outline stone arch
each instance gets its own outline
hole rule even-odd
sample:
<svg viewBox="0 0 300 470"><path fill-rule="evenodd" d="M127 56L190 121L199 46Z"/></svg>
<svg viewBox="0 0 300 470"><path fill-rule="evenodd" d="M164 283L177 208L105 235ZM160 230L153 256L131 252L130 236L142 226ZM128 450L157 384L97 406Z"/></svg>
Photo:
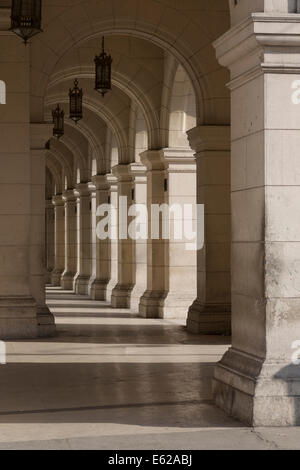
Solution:
<svg viewBox="0 0 300 470"><path fill-rule="evenodd" d="M177 3L175 8L171 6L149 0L146 8L138 8L136 1L125 5L120 0L115 0L114 5L107 1L103 1L101 5L93 0L86 0L70 8L62 7L59 14L49 21L42 38L38 38L34 43L33 49L39 48L38 56L48 58L33 65L32 70L32 83L35 83L35 91L32 95L35 106L32 106L32 121L40 118L42 113L43 99L45 94L48 81L58 60L75 45L85 41L105 35L128 35L146 39L172 54L185 69L189 76L194 88L197 101L197 123L201 124L224 119L224 113L219 115L215 108L220 100L215 100L217 93L214 80L210 80L210 75L215 73L209 69L209 64L201 60L204 49L211 57L216 70L220 68L217 63L212 46L212 42L229 28L229 8L224 6L224 10L218 10L218 17L217 28L208 29L206 15L211 19L215 7L213 2L207 5L187 10L184 5ZM76 41L68 26L72 23L72 29L76 31ZM59 37L60 41L53 45L53 36ZM228 98L224 88L224 99ZM229 118L229 107L227 119Z"/></svg>
<svg viewBox="0 0 300 470"><path fill-rule="evenodd" d="M108 107L103 105L100 110L97 100L91 98L86 95L84 103L84 107L90 111L104 121L107 125L111 129L115 136L118 144L119 152L119 161L122 162L127 163L128 158L127 151L128 143L128 139L125 131L118 117L114 115ZM46 101L44 105L51 107L55 106L58 102L62 104L68 104L68 98L64 93L59 95L49 96Z"/></svg>
<svg viewBox="0 0 300 470"><path fill-rule="evenodd" d="M66 189L70 189L74 188L75 183L74 178L73 165L74 167L74 159L73 155L70 150L66 146L66 145L61 142L51 138L50 143L50 151L53 156L61 163L62 168L66 180L65 183L62 181L63 190Z"/></svg>
<svg viewBox="0 0 300 470"><path fill-rule="evenodd" d="M171 96L170 94L169 111L169 133L168 146L176 148L190 148L190 147L187 135L187 131L195 127L196 127L196 117L195 98L192 85L185 71L181 65L178 65L174 78Z"/></svg>
<svg viewBox="0 0 300 470"><path fill-rule="evenodd" d="M62 194L63 190L62 177L62 170L61 165L49 150L46 155L46 166L49 170L51 173L55 183L55 195Z"/></svg>
<svg viewBox="0 0 300 470"><path fill-rule="evenodd" d="M144 117L149 135L149 148L154 149L161 147L160 130L160 125L158 117L153 105L147 95L137 84L118 72L114 72L112 79L112 84L118 88L124 93L128 95L131 100L140 107ZM94 79L94 71L93 67L89 67L88 70L82 71L81 67L75 68L61 72L61 77L57 75L54 76L52 81L49 84L48 89L60 83L74 80L76 78L80 79L85 78L90 79Z"/></svg>

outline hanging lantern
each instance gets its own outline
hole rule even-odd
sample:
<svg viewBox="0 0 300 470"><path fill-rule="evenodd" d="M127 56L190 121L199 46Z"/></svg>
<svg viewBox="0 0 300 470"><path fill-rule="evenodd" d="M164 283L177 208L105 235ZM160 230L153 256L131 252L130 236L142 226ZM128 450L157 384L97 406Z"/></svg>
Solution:
<svg viewBox="0 0 300 470"><path fill-rule="evenodd" d="M74 88L69 90L70 106L70 119L72 119L77 125L77 122L83 118L83 112L82 103L83 93L82 89L78 89L78 81L79 80L75 79L74 84Z"/></svg>
<svg viewBox="0 0 300 470"><path fill-rule="evenodd" d="M98 56L95 57L96 73L95 89L104 97L107 92L111 89L111 66L113 61L110 55L107 55L104 49L104 36L102 42L102 53Z"/></svg>
<svg viewBox="0 0 300 470"><path fill-rule="evenodd" d="M61 109L59 104L58 104L55 110L52 111L53 121L54 127L53 132L53 136L57 138L58 139L64 135L64 113L63 109Z"/></svg>
<svg viewBox="0 0 300 470"><path fill-rule="evenodd" d="M10 30L19 36L24 39L25 45L29 39L42 31L41 26L41 0L12 0L11 17L11 26Z"/></svg>

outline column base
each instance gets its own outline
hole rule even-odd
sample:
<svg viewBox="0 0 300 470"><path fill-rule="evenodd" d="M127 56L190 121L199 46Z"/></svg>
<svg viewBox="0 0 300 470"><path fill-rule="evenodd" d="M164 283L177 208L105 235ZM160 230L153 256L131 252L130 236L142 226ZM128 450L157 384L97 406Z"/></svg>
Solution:
<svg viewBox="0 0 300 470"><path fill-rule="evenodd" d="M90 290L90 295L92 299L93 300L106 301L107 297L107 287L110 281L106 280L101 280L95 279L92 284Z"/></svg>
<svg viewBox="0 0 300 470"><path fill-rule="evenodd" d="M34 339L38 337L37 311L37 307L34 299L30 297L17 296L13 297L6 296L8 297L0 297L0 340Z"/></svg>
<svg viewBox="0 0 300 470"><path fill-rule="evenodd" d="M130 299L132 290L132 286L124 285L119 285L119 284L113 289L111 299L111 304L113 308L122 308L126 309L130 308Z"/></svg>
<svg viewBox="0 0 300 470"><path fill-rule="evenodd" d="M110 303L111 303L112 298L112 294L117 284L117 280L115 279L111 279L113 280L110 280L107 286L106 293L106 301Z"/></svg>
<svg viewBox="0 0 300 470"><path fill-rule="evenodd" d="M61 283L62 289L67 290L73 291L74 289L74 281L76 274L77 273L68 272L64 272L61 278Z"/></svg>
<svg viewBox="0 0 300 470"><path fill-rule="evenodd" d="M139 313L141 317L146 318L161 318L161 311L163 307L166 296L166 292L162 291L146 291L143 295L140 300L139 309Z"/></svg>
<svg viewBox="0 0 300 470"><path fill-rule="evenodd" d="M191 299L195 298L193 293L193 296L189 295L185 295L182 293L168 293L162 305L159 309L159 317L166 319L181 319L186 320L188 315L189 308L191 303Z"/></svg>
<svg viewBox="0 0 300 470"><path fill-rule="evenodd" d="M51 279L51 283L53 287L61 287L61 279L63 272L63 270L58 269L54 269L52 272Z"/></svg>
<svg viewBox="0 0 300 470"><path fill-rule="evenodd" d="M139 307L141 300L142 297L145 291L145 289L142 289L142 290L134 288L131 293L130 302L130 308L134 311L139 312Z"/></svg>
<svg viewBox="0 0 300 470"><path fill-rule="evenodd" d="M55 336L56 332L55 320L53 315L50 311L48 307L45 305L46 306L38 307L37 310L37 316L38 332L38 336L41 337L51 337Z"/></svg>
<svg viewBox="0 0 300 470"><path fill-rule="evenodd" d="M75 293L79 295L88 295L89 291L89 286L90 276L85 276L81 275L77 277L75 283Z"/></svg>
<svg viewBox="0 0 300 470"><path fill-rule="evenodd" d="M300 367L292 364L265 360L231 348L225 355L214 371L213 392L216 405L222 409L228 414L250 426L257 427L300 426Z"/></svg>
<svg viewBox="0 0 300 470"><path fill-rule="evenodd" d="M231 304L208 304L204 305L196 299L188 311L187 330L192 333L206 335L220 335L231 336Z"/></svg>

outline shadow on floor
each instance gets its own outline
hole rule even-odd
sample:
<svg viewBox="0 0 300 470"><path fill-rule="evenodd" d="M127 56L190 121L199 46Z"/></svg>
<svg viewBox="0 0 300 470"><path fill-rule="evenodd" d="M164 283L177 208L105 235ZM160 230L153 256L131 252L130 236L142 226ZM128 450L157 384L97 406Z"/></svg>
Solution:
<svg viewBox="0 0 300 470"><path fill-rule="evenodd" d="M89 363L11 364L0 369L0 423L70 423L74 422L97 423L114 423L143 426L191 428L218 426L238 426L238 424L212 405L211 398L211 378L213 371L213 364L209 363L194 364L188 363L173 364L129 363Z"/></svg>

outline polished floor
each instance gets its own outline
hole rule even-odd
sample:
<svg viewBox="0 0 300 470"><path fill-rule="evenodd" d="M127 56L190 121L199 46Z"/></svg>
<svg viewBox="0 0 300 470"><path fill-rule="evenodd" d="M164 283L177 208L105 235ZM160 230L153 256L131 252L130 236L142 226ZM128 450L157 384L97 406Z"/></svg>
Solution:
<svg viewBox="0 0 300 470"><path fill-rule="evenodd" d="M49 340L7 342L7 365L0 366L0 449L208 449L237 449L241 448L260 449L279 448L283 441L285 447L300 448L300 429L272 430L252 430L229 418L214 406L211 399L211 380L214 364L218 361L229 346L229 337L204 337L188 334L182 323L174 321L141 319L133 312L113 309L105 302L97 302L50 287L47 291L48 305L55 315L57 324L57 336Z"/></svg>

